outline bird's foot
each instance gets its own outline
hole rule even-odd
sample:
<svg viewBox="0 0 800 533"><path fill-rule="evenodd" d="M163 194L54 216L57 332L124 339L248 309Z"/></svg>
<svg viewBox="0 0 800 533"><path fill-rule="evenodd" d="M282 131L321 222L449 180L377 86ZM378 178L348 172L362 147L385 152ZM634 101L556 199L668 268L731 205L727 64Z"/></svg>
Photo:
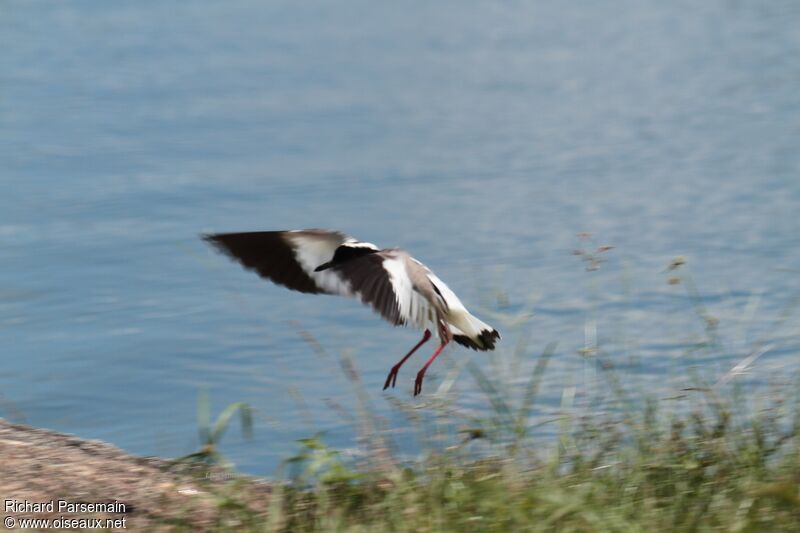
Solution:
<svg viewBox="0 0 800 533"><path fill-rule="evenodd" d="M386 381L382 390L386 390L390 385L393 389L395 386L400 367L399 363L393 367L387 377Z"/></svg>
<svg viewBox="0 0 800 533"><path fill-rule="evenodd" d="M414 393L414 397L420 394L422 389L422 385L425 374L427 368L422 368L417 375L415 380Z"/></svg>

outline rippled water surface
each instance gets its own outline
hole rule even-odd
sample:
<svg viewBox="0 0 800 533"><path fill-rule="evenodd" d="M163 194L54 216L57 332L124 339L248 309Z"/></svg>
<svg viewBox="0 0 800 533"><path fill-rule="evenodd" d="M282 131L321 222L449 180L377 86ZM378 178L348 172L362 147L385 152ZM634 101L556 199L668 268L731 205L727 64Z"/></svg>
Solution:
<svg viewBox="0 0 800 533"><path fill-rule="evenodd" d="M339 352L350 348L374 408L401 426L380 392L388 368L419 338L416 331L393 328L353 301L292 293L265 283L212 252L197 238L200 232L317 227L337 228L381 245L405 247L434 269L476 313L503 331L503 354L521 344L522 370L500 368L510 388L525 379L536 355L552 340L560 344L548 370L538 417L557 408L563 391L575 387L578 407L604 385L592 358L577 353L598 343L629 387L668 396L688 384L690 368L714 380L765 342L770 347L742 380L751 388L798 370L799 324L795 307L800 291L800 10L795 2L499 2L476 5L454 2L385 4L369 2L86 2L2 2L0 11L0 416L115 443L135 453L177 456L194 450L197 392L208 389L215 412L233 401L246 400L257 409L255 439L244 441L235 429L226 436L224 452L247 472L268 473L293 449L293 440L325 429L333 445L351 446L354 427L331 404L353 405L354 395L337 362ZM489 357L453 347L431 370L425 391L432 394L449 370L471 357L491 372ZM681 254L706 308L693 306L685 283L670 286L666 266ZM487 404L470 374L463 370L455 386L463 408L480 409ZM422 354L401 373L394 396L408 401ZM594 272L572 251L614 245ZM708 339L700 313L716 319L716 349L696 348ZM309 331L328 350L328 357L316 353L297 331ZM533 311L528 323L513 327L505 317Z"/></svg>

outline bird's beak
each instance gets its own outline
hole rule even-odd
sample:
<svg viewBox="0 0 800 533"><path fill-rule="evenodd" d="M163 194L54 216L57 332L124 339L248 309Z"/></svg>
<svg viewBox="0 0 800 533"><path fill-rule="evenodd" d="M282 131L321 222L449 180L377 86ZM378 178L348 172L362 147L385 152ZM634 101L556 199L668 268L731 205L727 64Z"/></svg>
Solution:
<svg viewBox="0 0 800 533"><path fill-rule="evenodd" d="M327 269L331 267L332 266L331 262L327 262L315 268L315 272L319 272Z"/></svg>

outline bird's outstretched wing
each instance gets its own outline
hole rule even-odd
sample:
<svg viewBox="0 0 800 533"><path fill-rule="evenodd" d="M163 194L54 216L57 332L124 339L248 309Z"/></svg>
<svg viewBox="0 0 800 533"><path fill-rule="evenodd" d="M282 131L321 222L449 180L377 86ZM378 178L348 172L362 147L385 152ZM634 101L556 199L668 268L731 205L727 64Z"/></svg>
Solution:
<svg viewBox="0 0 800 533"><path fill-rule="evenodd" d="M347 235L336 231L314 229L304 230L252 232L203 235L204 239L220 251L239 262L246 268L256 271L262 277L292 290L308 293L340 294L346 296L353 295L348 283L332 270L316 272L316 268L332 259L337 248L346 242L357 242Z"/></svg>
<svg viewBox="0 0 800 533"><path fill-rule="evenodd" d="M387 261L393 261L393 250L386 250L375 253L362 255L353 259L334 266L332 270L349 284L354 296L358 297L363 303L370 306L386 320L395 325L404 325L409 323L409 317L404 314L400 304L404 289L413 290L406 275L404 280L397 281L397 274L392 273L388 267ZM406 288L402 283L408 284Z"/></svg>
<svg viewBox="0 0 800 533"><path fill-rule="evenodd" d="M414 291L396 250L380 250L370 243L360 242L345 234L331 230L310 229L306 230L255 232L203 235L204 239L225 254L272 282L300 292L332 294L358 298L394 325L417 323L418 319L429 314L423 309L424 299Z"/></svg>

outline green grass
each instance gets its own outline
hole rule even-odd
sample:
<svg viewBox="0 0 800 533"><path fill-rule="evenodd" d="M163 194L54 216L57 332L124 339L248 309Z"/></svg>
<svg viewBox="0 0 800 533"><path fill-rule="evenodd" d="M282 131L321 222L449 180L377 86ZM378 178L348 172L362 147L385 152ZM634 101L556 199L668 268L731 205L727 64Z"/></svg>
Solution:
<svg viewBox="0 0 800 533"><path fill-rule="evenodd" d="M463 452L471 444L428 452L423 459L407 466L391 460L362 469L325 445L319 436L302 440L298 453L287 461L292 468L291 482L276 485L260 514L241 503L247 500L246 487L230 489L220 501L220 530L281 531L702 531L792 531L800 524L800 454L797 407L778 401L738 426L733 412L715 400L683 416L658 411L652 401L632 414L578 420L554 443L541 443L533 449L504 447L509 452L476 459Z"/></svg>
<svg viewBox="0 0 800 533"><path fill-rule="evenodd" d="M543 439L530 423L548 367L558 349L555 343L542 347L523 386L513 389L490 369L504 365L517 375L529 350L523 319L508 316L507 327L519 326L519 343L496 355L488 371L471 362L462 367L452 365L436 391L429 391L422 407L399 394L387 398L405 416L423 444L423 452L415 459L403 459L393 450L383 421L375 415L349 353L340 355L341 368L355 389L363 455L356 461L325 445L323 434L299 441L297 453L285 461L286 482L276 482L269 496L253 505L245 482L233 482L219 497L219 531L754 531L800 531L800 395L796 377L784 379L755 401L738 386L736 375L769 348L761 341L737 369L708 381L695 374L694 385L672 399L656 398L637 389L629 390L601 346L589 344L580 354L596 366L606 399L595 407L572 409L575 387L563 386L561 410L549 422L557 434ZM715 321L688 274L676 275L684 259L667 268L670 285L684 285L690 306L699 318L706 335L702 350L721 350ZM486 414L466 420L453 410L448 391L464 367L486 397ZM217 442L234 411L245 408L234 403L210 432L209 416L203 415L205 445Z"/></svg>

